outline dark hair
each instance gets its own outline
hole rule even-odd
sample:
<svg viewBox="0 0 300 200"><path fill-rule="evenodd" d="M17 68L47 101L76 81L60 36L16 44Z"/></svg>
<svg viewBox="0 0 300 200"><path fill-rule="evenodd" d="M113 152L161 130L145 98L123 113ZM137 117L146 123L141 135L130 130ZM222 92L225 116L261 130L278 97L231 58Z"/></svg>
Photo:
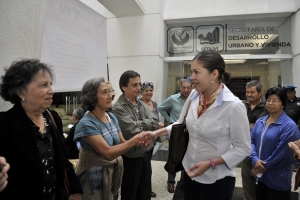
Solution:
<svg viewBox="0 0 300 200"><path fill-rule="evenodd" d="M119 85L120 89L122 92L123 94L124 92L122 88L123 87L127 87L129 82L130 77L131 78L140 77L140 76L141 75L136 72L132 70L127 70L129 71L125 71L121 76L119 81Z"/></svg>
<svg viewBox="0 0 300 200"><path fill-rule="evenodd" d="M85 112L83 108L76 108L75 110L74 108L73 115L79 120L84 116Z"/></svg>
<svg viewBox="0 0 300 200"><path fill-rule="evenodd" d="M102 82L105 82L104 78L100 77L101 78L94 78L89 80L85 82L82 88L81 95L81 103L88 108L86 109L90 111L91 111L94 109L95 105L97 102L97 98L98 88Z"/></svg>
<svg viewBox="0 0 300 200"><path fill-rule="evenodd" d="M21 100L19 96L21 93L27 90L27 86L32 82L35 77L40 71L44 74L48 72L50 76L53 81L53 73L50 65L43 63L36 59L25 59L18 61L14 61L8 69L5 69L5 74L0 78L2 78L2 82L0 86L0 94L2 98L6 101L10 101L13 105Z"/></svg>
<svg viewBox="0 0 300 200"><path fill-rule="evenodd" d="M219 74L218 80L227 83L230 81L231 75L230 73L225 71L225 64L224 60L220 54L216 51L212 50L204 50L200 52L193 58L192 62L193 61L197 60L196 61L203 64L203 67L209 71L211 74L214 70L218 70Z"/></svg>
<svg viewBox="0 0 300 200"><path fill-rule="evenodd" d="M191 84L192 86L192 82L188 79L181 79L181 81L180 85L181 87L183 82L187 82Z"/></svg>
<svg viewBox="0 0 300 200"><path fill-rule="evenodd" d="M262 91L263 87L261 83L257 80L253 80L251 81L246 83L246 88L252 87L255 86L258 93L261 91Z"/></svg>
<svg viewBox="0 0 300 200"><path fill-rule="evenodd" d="M266 99L268 99L269 96L274 94L278 96L280 99L284 108L282 109L285 110L286 104L287 95L284 89L283 89L279 87L273 87L271 88L267 91L265 97L266 95Z"/></svg>

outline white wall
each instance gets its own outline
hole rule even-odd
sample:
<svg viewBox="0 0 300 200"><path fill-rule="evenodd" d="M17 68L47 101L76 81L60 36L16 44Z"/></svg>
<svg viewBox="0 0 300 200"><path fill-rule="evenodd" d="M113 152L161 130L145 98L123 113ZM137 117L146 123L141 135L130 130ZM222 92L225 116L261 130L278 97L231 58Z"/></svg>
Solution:
<svg viewBox="0 0 300 200"><path fill-rule="evenodd" d="M119 79L122 73L128 70L133 70L139 73L142 81L152 81L154 84L155 90L153 99L158 103L162 102L164 100L165 88L166 84L165 81L165 77L167 77L167 72L166 67L163 61L165 49L165 37L166 27L161 15L158 12L160 8L160 4L158 1L154 1L155 3L148 7L148 3L146 9L148 13L142 16L134 16L119 18L107 18L107 36L108 56L109 74L110 80L118 94L116 99L121 95L121 91L119 88Z"/></svg>
<svg viewBox="0 0 300 200"><path fill-rule="evenodd" d="M14 61L23 58L40 58L42 39L44 20L45 12L46 0L37 0L15 1L7 1L3 0L5 1L0 1L0 25L1 29L0 34L0 74L2 75L4 72L4 67L8 67ZM0 97L0 111L6 110L10 108L12 104L5 102Z"/></svg>
<svg viewBox="0 0 300 200"><path fill-rule="evenodd" d="M300 78L299 80L300 72L300 39L299 35L300 31L300 10L298 10L291 18L291 39L293 44L292 47L292 52L293 56L292 65L293 70L292 71L293 79L293 83L297 88L296 87L297 96L300 96ZM300 8L300 2L298 5L298 8Z"/></svg>

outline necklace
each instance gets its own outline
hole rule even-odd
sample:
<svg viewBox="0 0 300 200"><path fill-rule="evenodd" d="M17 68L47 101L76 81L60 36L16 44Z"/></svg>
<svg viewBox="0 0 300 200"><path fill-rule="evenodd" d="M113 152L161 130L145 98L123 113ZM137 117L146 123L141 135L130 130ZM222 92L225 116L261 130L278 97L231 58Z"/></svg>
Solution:
<svg viewBox="0 0 300 200"><path fill-rule="evenodd" d="M114 139L112 131L112 127L110 122L108 119L108 123L110 127L110 130L106 125L96 114L91 111L90 111L101 123L105 126L111 136L111 137L113 141L113 146L116 145L115 139ZM108 118L106 114L107 120Z"/></svg>
<svg viewBox="0 0 300 200"><path fill-rule="evenodd" d="M39 128L38 132L44 135L45 133L46 135L47 129L48 123L47 125L46 118L42 115L44 114L41 114L44 124L44 130L40 130L42 129L38 126L37 125L34 121L35 120L32 120L28 115L28 117L35 125L36 126Z"/></svg>

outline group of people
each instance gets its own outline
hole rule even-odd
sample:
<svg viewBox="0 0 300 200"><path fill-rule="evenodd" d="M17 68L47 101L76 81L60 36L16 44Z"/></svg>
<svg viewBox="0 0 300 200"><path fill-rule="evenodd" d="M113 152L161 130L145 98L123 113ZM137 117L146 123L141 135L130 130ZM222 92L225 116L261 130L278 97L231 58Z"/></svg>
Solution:
<svg viewBox="0 0 300 200"><path fill-rule="evenodd" d="M1 97L15 105L9 111L0 113L1 126L0 143L0 180L0 199L35 199L39 200L66 199L72 200L87 199L117 200L121 188L121 200L149 200L154 194L151 187L151 159L156 139L161 136L170 136L172 126L182 122L186 113L186 125L189 132L189 143L182 163L184 167L182 174L184 200L202 199L231 200L235 184L235 167L242 162L242 174L245 197L249 199L246 184L254 190L248 192L256 199L290 199L291 182L293 157L300 158L300 145L297 141L300 137L297 125L284 111L287 107L287 96L285 90L277 87L271 88L266 92L266 102L261 102L262 86L258 81L252 81L246 84L246 96L248 100L245 104L230 91L225 84L230 80L230 73L225 71L225 62L218 52L211 50L203 50L192 59L190 80L181 80L181 92L170 97L159 106L152 99L154 87L153 82L141 82L140 74L131 70L124 72L119 79L119 86L122 93L112 106L111 88L103 78L93 78L84 83L81 93L81 102L87 110L84 115L81 110L74 110L74 115L77 122L69 138L80 144L79 162L75 170L67 158L65 144L62 131L62 124L58 114L50 109L54 92L52 88L53 73L50 66L35 60L23 60L12 63L2 77L0 92ZM175 174L168 174L168 192L174 192ZM159 112L171 123L166 128L159 120ZM64 183L67 179L69 183L69 196Z"/></svg>

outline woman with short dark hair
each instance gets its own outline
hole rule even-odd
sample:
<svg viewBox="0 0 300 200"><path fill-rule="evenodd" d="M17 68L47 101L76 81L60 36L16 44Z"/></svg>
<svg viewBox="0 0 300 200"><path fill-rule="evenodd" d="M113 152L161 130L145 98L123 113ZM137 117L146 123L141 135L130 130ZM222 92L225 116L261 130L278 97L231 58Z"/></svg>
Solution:
<svg viewBox="0 0 300 200"><path fill-rule="evenodd" d="M54 92L52 88L53 73L50 67L38 60L28 59L19 61L13 62L2 77L1 90L1 96L5 101L9 101L15 105L6 112L0 112L0 155L5 157L11 168L8 172L9 179L9 183L4 191L0 193L0 199L57 200L68 199L80 200L82 191L78 177L74 172L73 166L65 156L65 147L62 135L62 123L60 118L56 112L47 110L51 105ZM64 171L66 171L70 185L70 197L65 196L67 190L64 190Z"/></svg>
<svg viewBox="0 0 300 200"><path fill-rule="evenodd" d="M251 174L257 180L256 191L256 198L259 200L272 200L291 199L291 187L293 155L293 151L289 149L289 143L299 139L299 132L297 126L294 121L287 116L284 111L287 97L285 92L282 88L276 87L272 87L266 93L266 107L270 114L257 120L251 132L252 152L250 156L253 168Z"/></svg>
<svg viewBox="0 0 300 200"><path fill-rule="evenodd" d="M123 171L123 161L121 155L128 151L134 146L139 146L144 144L142 134L138 134L126 141L123 137L118 121L115 115L106 111L111 107L112 99L109 86L108 86L103 78L95 78L87 81L83 84L81 101L84 106L86 106L89 112L79 121L75 131L74 141L79 142L81 147L79 155L79 162L76 171L80 179L84 192L83 199L99 199L108 200L117 199L119 189L122 181Z"/></svg>

